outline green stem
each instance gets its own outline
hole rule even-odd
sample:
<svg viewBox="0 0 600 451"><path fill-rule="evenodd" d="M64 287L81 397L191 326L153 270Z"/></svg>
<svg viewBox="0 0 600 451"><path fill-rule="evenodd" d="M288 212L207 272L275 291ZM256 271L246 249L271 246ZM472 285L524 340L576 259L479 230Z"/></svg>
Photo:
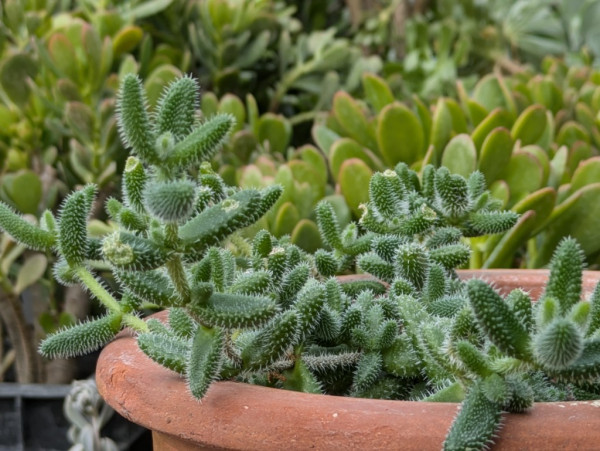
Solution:
<svg viewBox="0 0 600 451"><path fill-rule="evenodd" d="M131 314L125 314L122 320L123 324L128 326L139 332L146 332L149 330L147 324L142 319L135 315Z"/></svg>
<svg viewBox="0 0 600 451"><path fill-rule="evenodd" d="M186 274L180 257L177 255L168 260L166 264L167 270L177 292L181 298L184 304L188 303L191 297L191 291L188 283Z"/></svg>
<svg viewBox="0 0 600 451"><path fill-rule="evenodd" d="M85 285L96 298L111 312L121 312L121 308L116 300L98 281L85 267L79 266L75 271L77 276L83 285Z"/></svg>
<svg viewBox="0 0 600 451"><path fill-rule="evenodd" d="M191 291L183 264L179 255L176 254L166 262L166 266L170 277L176 290L184 304L189 302L191 295ZM165 227L166 245L173 249L177 249L179 244L178 229L178 225L175 223L168 223Z"/></svg>

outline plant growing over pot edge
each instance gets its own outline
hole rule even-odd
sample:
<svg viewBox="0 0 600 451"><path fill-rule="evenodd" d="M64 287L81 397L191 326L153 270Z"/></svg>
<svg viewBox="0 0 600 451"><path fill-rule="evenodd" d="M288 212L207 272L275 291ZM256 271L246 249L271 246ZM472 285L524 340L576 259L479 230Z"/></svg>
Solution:
<svg viewBox="0 0 600 451"><path fill-rule="evenodd" d="M155 124L151 127L140 83L134 75L124 79L119 101L119 125L124 139L138 156L129 158L124 175L124 204L114 199L107 201L107 211L122 227L101 241L88 238L85 224L93 201L94 187L89 185L68 197L57 220L47 211L41 229L31 226L2 204L0 224L25 245L45 249L56 247L61 258L55 269L56 278L66 284L81 282L109 309L107 315L48 336L40 351L50 357L75 355L97 348L110 341L125 324L137 330L139 349L164 366L186 376L191 394L200 399L214 379L230 378L309 392L401 399L466 400L445 444L450 449L486 445L496 429L501 407L512 409L511 402L539 386L514 375L514 369L530 374L515 358L548 370L549 364L538 364L527 352L527 340L516 345L492 327L487 340L478 328L475 317L487 331L477 309L477 288L488 298L493 296L474 283L466 287L455 277L454 268L469 259L469 248L460 242L461 237L502 231L516 223L515 213L498 211L499 204L487 194L482 174L474 172L468 180L445 169L425 168L422 181L404 165L374 176L370 184L371 199L359 225L353 223L340 231L330 206L320 203L317 214L322 234L332 251L321 250L313 258L288 241L260 232L251 245L233 236L237 256L227 247L213 247L234 231L253 223L274 204L282 191L277 186L263 191L230 189L204 164L195 172L187 171L215 152L233 125L231 116L219 115L196 125L196 84L189 78L181 78L166 89L155 114ZM123 293L119 302L89 270L90 261L102 259L110 263ZM390 283L388 294L379 282L370 281L344 286L328 276L356 265ZM559 258L556 280L547 292L563 303L562 296L576 288L577 266L564 272ZM170 309L168 327L155 320L141 321L137 313L144 301ZM510 307L498 307L509 329L525 328L510 322L510 314L531 300L517 291ZM558 361L570 372L583 354ZM486 420L483 428L471 429L482 405ZM585 323L586 310L580 306L573 320ZM596 341L580 337L583 350ZM506 372L493 365L499 361L510 368ZM556 363L551 351L544 358ZM541 388L536 394L550 396ZM559 389L552 396L563 396Z"/></svg>

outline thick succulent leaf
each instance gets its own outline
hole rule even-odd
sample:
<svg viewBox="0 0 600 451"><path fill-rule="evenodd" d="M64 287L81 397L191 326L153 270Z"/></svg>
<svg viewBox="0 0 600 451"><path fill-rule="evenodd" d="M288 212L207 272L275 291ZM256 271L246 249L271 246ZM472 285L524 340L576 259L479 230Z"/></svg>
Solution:
<svg viewBox="0 0 600 451"><path fill-rule="evenodd" d="M146 109L147 104L147 100L139 78L133 74L128 74L123 80L118 96L117 107L117 121L121 137L126 146L131 148L141 159L147 163L154 163L158 162L155 147L155 137L152 131L148 113Z"/></svg>
<svg viewBox="0 0 600 451"><path fill-rule="evenodd" d="M173 305L177 300L173 287L169 279L164 275L157 271L127 271L116 269L114 275L123 288L125 288L138 297L147 302L154 303L164 306Z"/></svg>
<svg viewBox="0 0 600 451"><path fill-rule="evenodd" d="M160 220L168 222L177 222L187 220L192 214L196 204L196 185L192 182L188 180L164 181L153 181L147 184L143 193L144 203L148 210L152 215Z"/></svg>
<svg viewBox="0 0 600 451"><path fill-rule="evenodd" d="M528 361L531 359L530 338L526 329L504 301L488 284L481 280L474 279L466 283L471 306L475 315L483 330L492 342L502 351L510 356Z"/></svg>
<svg viewBox="0 0 600 451"><path fill-rule="evenodd" d="M62 330L50 335L42 341L39 350L42 355L48 358L66 358L83 355L99 349L111 340L121 329L121 313L115 313L99 318L80 323Z"/></svg>
<svg viewBox="0 0 600 451"><path fill-rule="evenodd" d="M116 232L104 238L102 249L105 257L118 268L128 271L146 271L158 268L165 264L170 254L167 250L157 244L152 240L126 232Z"/></svg>
<svg viewBox="0 0 600 451"><path fill-rule="evenodd" d="M263 328L253 338L244 348L241 353L242 362L244 367L251 369L265 368L283 356L285 352L297 343L300 321L299 314L294 310L289 310L276 316Z"/></svg>
<svg viewBox="0 0 600 451"><path fill-rule="evenodd" d="M59 245L61 253L65 258L69 265L76 266L80 264L87 258L88 250L87 220L90 213L96 190L95 185L87 185L86 187L69 195L63 203L60 214L59 231Z"/></svg>
<svg viewBox="0 0 600 451"><path fill-rule="evenodd" d="M477 384L468 391L465 401L461 404L461 409L454 421L444 443L444 450L448 451L452 450L479 449L484 449L492 443L492 438L500 425L502 406L491 401L484 394L480 384Z"/></svg>
<svg viewBox="0 0 600 451"><path fill-rule="evenodd" d="M139 348L149 357L154 361L166 368L183 375L186 373L186 368L191 348L191 344L190 340L170 335L151 332L152 333L143 333L138 336L137 341Z"/></svg>
<svg viewBox="0 0 600 451"><path fill-rule="evenodd" d="M176 334L182 337L191 338L195 331L196 325L192 318L188 315L184 309L180 308L170 308L169 313L168 319L171 330Z"/></svg>
<svg viewBox="0 0 600 451"><path fill-rule="evenodd" d="M573 322L564 318L557 318L541 330L535 339L534 344L534 351L536 359L543 367L553 370L560 370L565 369L580 357L583 351L584 343L583 335L577 325Z"/></svg>
<svg viewBox="0 0 600 451"><path fill-rule="evenodd" d="M215 328L209 328L199 325L195 332L191 348L187 369L188 383L191 393L195 398L200 399L204 396L210 385L218 377L221 367L224 355L225 335L221 329Z"/></svg>
<svg viewBox="0 0 600 451"><path fill-rule="evenodd" d="M29 248L35 250L39 250L48 251L53 247L56 241L55 235L48 231L43 230L33 225L18 215L8 206L4 203L0 201L0 228L6 232L18 242L23 244Z"/></svg>
<svg viewBox="0 0 600 451"><path fill-rule="evenodd" d="M198 304L191 306L192 313L205 324L222 327L227 329L248 328L252 328L257 327L263 324L273 317L277 311L277 305L274 300L268 297L228 293L213 293L206 304Z"/></svg>
<svg viewBox="0 0 600 451"><path fill-rule="evenodd" d="M175 145L171 152L165 155L161 164L167 167L181 169L199 165L203 161L209 160L218 151L225 141L235 122L234 116L227 114L219 114L212 117Z"/></svg>
<svg viewBox="0 0 600 451"><path fill-rule="evenodd" d="M162 96L159 100L157 106L158 113L156 118L155 129L156 136L160 136L164 133L169 132L175 137L176 141L180 141L191 133L196 119L196 110L199 104L199 86L195 79L186 76L179 78L166 87Z"/></svg>
<svg viewBox="0 0 600 451"><path fill-rule="evenodd" d="M551 261L550 270L550 275L545 292L545 296L554 298L559 301L561 312L565 315L580 299L581 293L582 275L584 260L584 255L578 243L573 239L565 238L556 249Z"/></svg>
<svg viewBox="0 0 600 451"><path fill-rule="evenodd" d="M246 190L238 192L216 205L206 209L179 228L179 236L185 245L193 246L195 250L205 249L211 245L217 244L224 238L239 228L249 225L248 219L253 217L254 210L260 207L262 197L257 190Z"/></svg>

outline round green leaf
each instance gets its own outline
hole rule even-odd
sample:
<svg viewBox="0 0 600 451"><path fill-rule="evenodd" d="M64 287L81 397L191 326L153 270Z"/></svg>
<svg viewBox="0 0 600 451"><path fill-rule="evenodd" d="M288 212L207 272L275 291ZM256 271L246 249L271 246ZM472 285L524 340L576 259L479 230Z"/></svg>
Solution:
<svg viewBox="0 0 600 451"><path fill-rule="evenodd" d="M359 205L367 202L369 197L368 187L370 179L372 175L372 170L360 159L353 158L343 163L340 169L338 181L341 193L345 198L348 205L352 211L355 217L360 217L361 213Z"/></svg>
<svg viewBox="0 0 600 451"><path fill-rule="evenodd" d="M469 135L464 134L460 134L451 139L443 151L441 164L449 169L453 173L461 175L467 178L476 169L477 159L477 153L474 145Z"/></svg>
<svg viewBox="0 0 600 451"><path fill-rule="evenodd" d="M424 133L420 121L416 115L405 106L399 103L394 103L384 108L380 114L377 129L377 139L380 151L385 162L390 166L394 166L399 162L405 162L409 165L423 158L424 154Z"/></svg>

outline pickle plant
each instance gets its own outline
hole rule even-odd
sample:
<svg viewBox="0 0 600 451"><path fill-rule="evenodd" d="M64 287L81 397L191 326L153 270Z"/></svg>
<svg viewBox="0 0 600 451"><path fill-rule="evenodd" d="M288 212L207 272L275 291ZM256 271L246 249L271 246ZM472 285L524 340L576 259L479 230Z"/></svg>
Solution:
<svg viewBox="0 0 600 451"><path fill-rule="evenodd" d="M201 123L196 119L197 84L188 76L174 81L166 90L152 115L147 111L143 91L136 75L125 76L118 98L118 123L124 143L135 153L128 159L123 176L123 202L109 198L105 207L118 228L101 240L88 237L86 225L96 189L91 184L67 197L57 218L50 212L45 213L38 229L0 203L0 226L25 246L59 253L53 275L64 284L82 283L107 309L105 316L55 332L44 340L39 349L47 357L69 357L102 347L126 325L135 330L139 348L154 361L186 378L191 395L202 399L213 380L230 379L307 392L377 398L464 402L445 442L446 449L482 448L489 444L504 411L523 411L535 400L576 399L597 391L600 361L597 357L600 289L596 290L591 304L580 302L582 258L575 242L566 240L557 253L544 299L534 309L527 294L516 290L505 301L481 281L461 282L453 269L468 262L470 250L461 238L505 231L517 222L517 213L501 211L499 202L489 195L482 173L476 172L467 179L444 168L424 167L421 178L404 164L373 176L369 183L369 198L360 221L341 228L329 202L318 203L316 217L326 248L309 255L284 236L278 239L261 229L249 243L237 231L256 222L280 197L282 188L276 185L262 190L229 188L206 162L221 145L233 126L232 115L218 114ZM119 298L91 271L99 262L110 266L119 288ZM138 314L148 302L169 310L167 325L154 318L143 321ZM344 284L332 275L360 270L377 278Z"/></svg>
<svg viewBox="0 0 600 451"><path fill-rule="evenodd" d="M514 212L500 211L498 202L486 190L482 173L474 172L467 180L445 168L425 167L421 181L404 163L394 169L375 174L370 181L370 196L359 225L363 233L352 225L340 230L330 205L321 202L317 210L319 226L330 251L320 250L315 255L316 266L320 274L332 274L354 266L389 284L387 295L376 297L367 291L359 294L343 316L342 330L349 331L349 350L359 354L348 393L359 396L463 403L446 438L444 450L487 449L500 425L502 412L522 412L538 401L584 400L598 398L600 371L600 285L596 287L589 302L581 301L584 254L576 241L569 238L560 243L552 259L550 277L543 295L535 305L528 294L517 288L504 299L482 280L459 281L453 269L469 261L470 250L460 238L501 232L514 225L518 217Z"/></svg>

